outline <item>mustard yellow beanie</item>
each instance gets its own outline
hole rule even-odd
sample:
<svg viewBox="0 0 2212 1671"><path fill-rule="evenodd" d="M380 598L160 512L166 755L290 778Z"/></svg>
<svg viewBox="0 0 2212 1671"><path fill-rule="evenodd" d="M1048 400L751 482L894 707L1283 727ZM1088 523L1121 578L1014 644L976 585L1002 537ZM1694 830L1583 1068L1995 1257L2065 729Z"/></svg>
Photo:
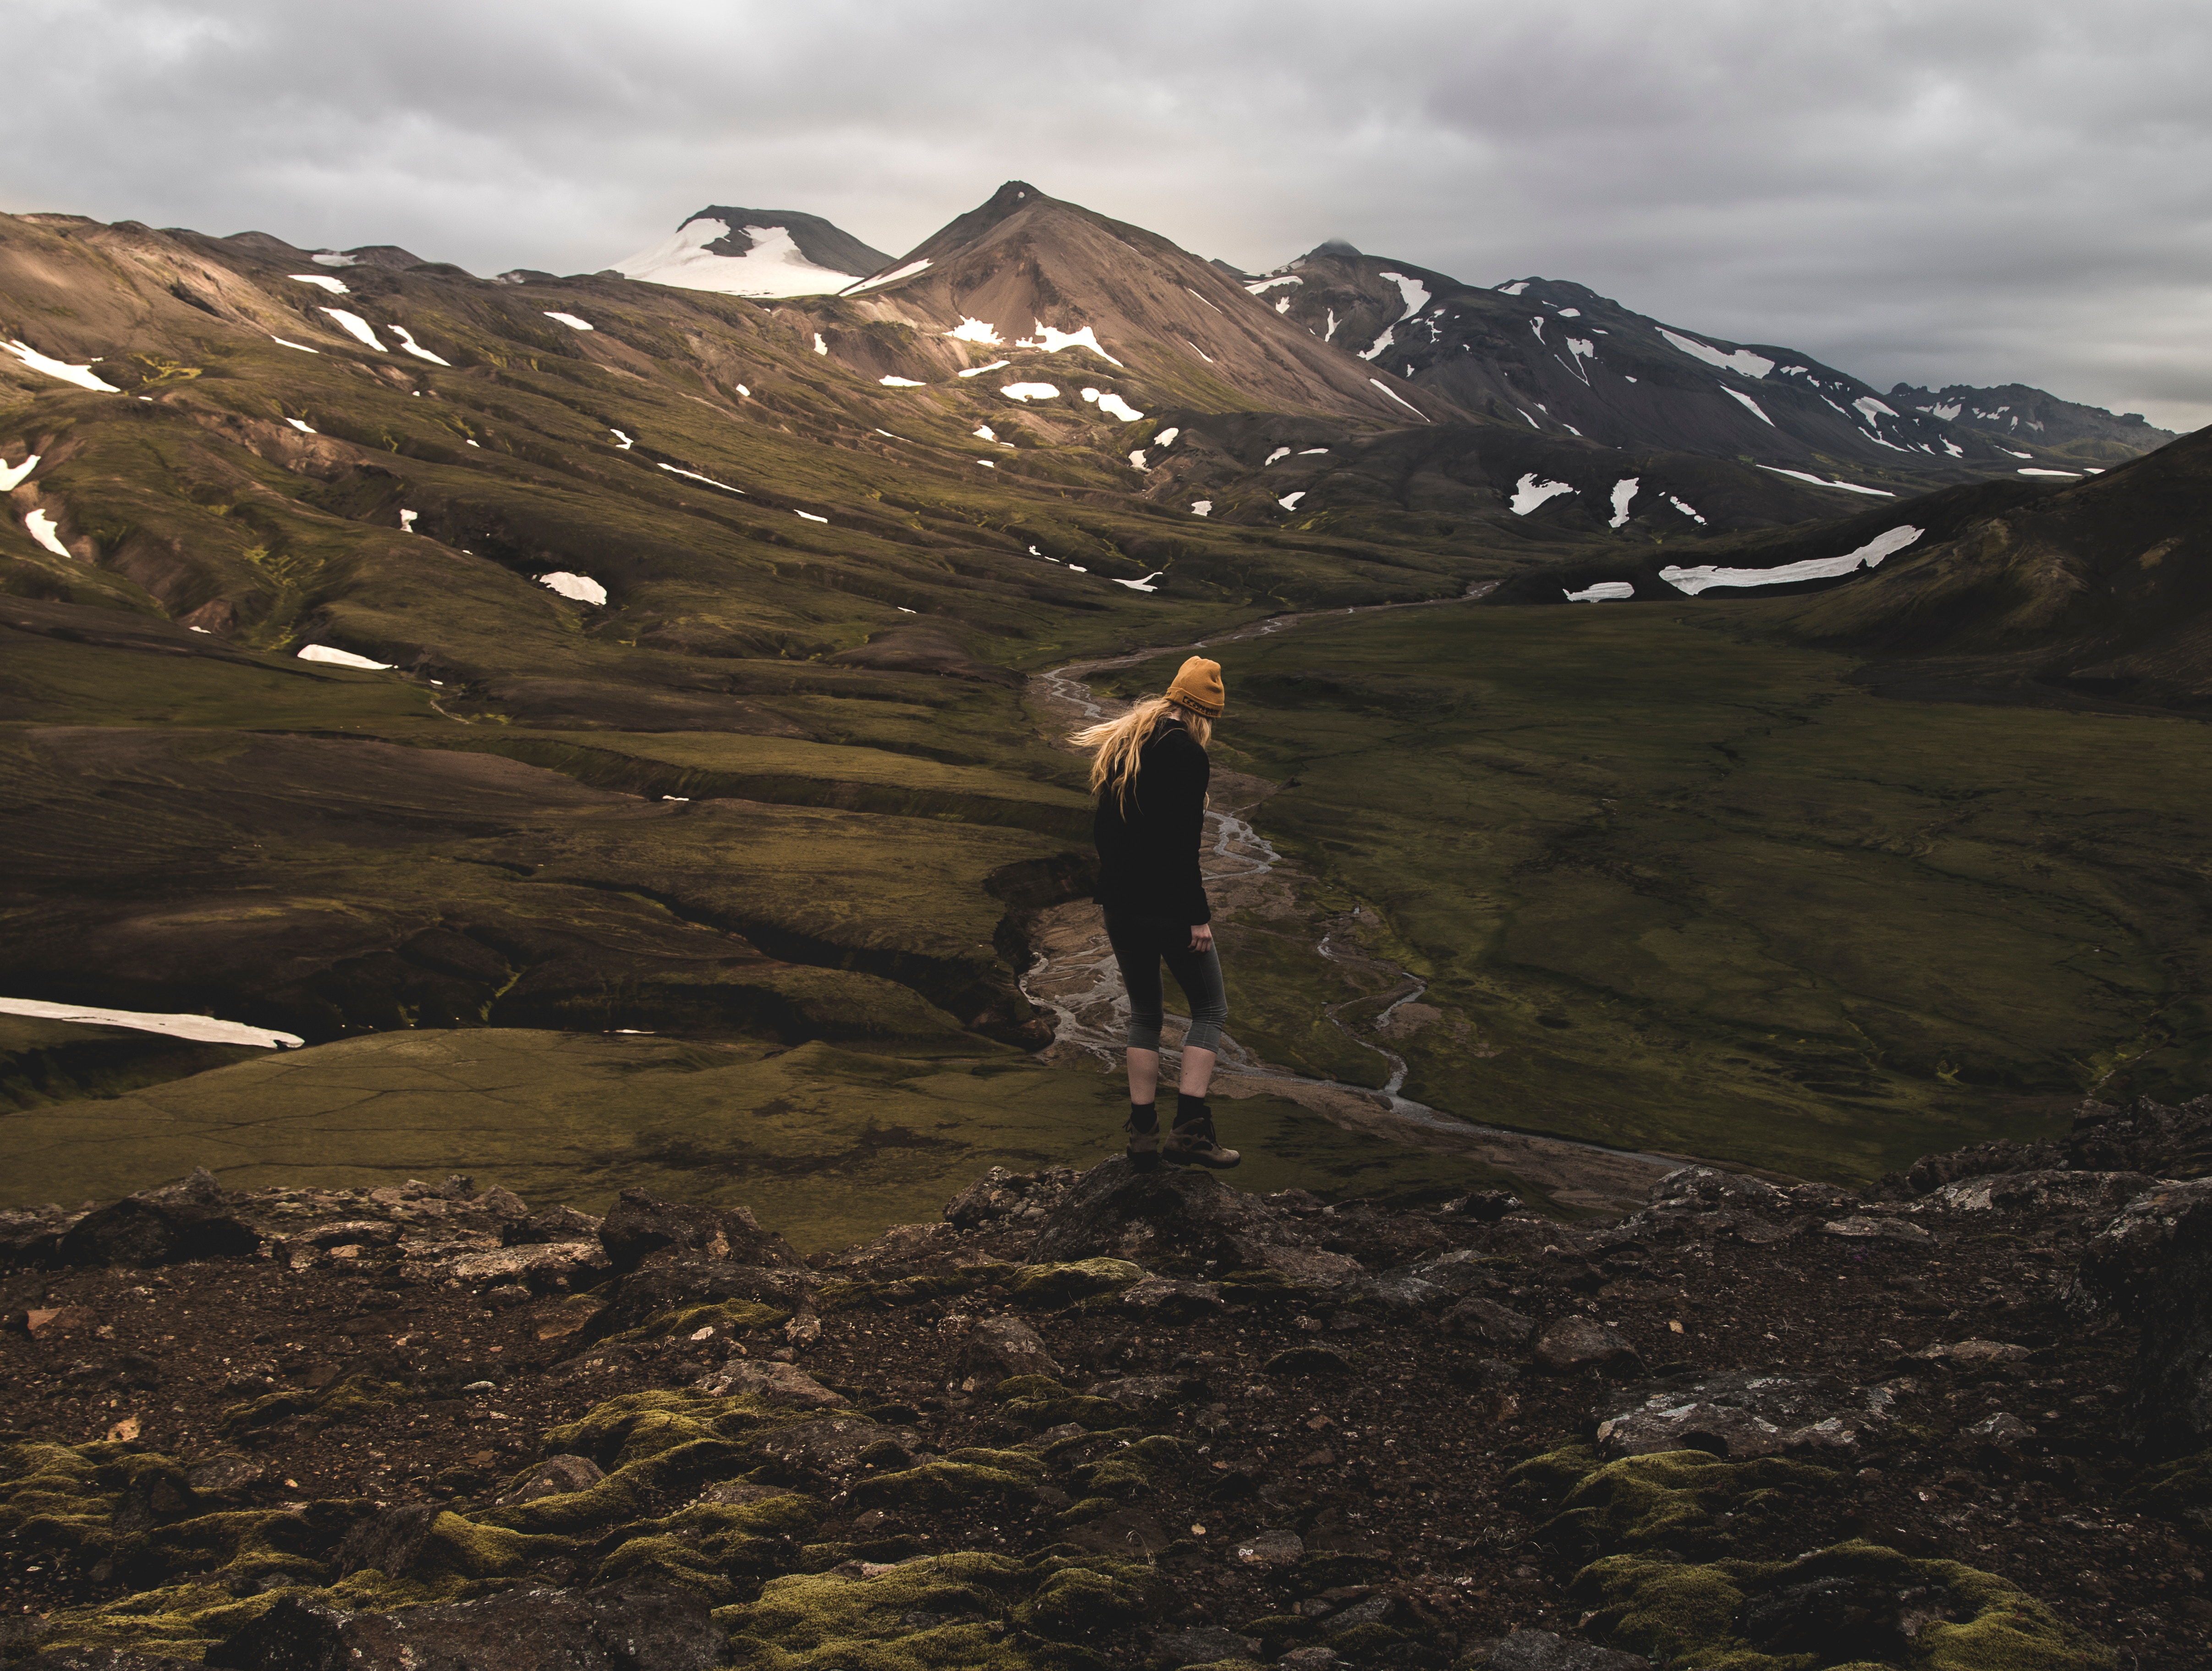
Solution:
<svg viewBox="0 0 2212 1671"><path fill-rule="evenodd" d="M1170 699L1210 720L1219 719L1225 707L1225 693L1218 662L1194 655L1184 662L1166 693Z"/></svg>

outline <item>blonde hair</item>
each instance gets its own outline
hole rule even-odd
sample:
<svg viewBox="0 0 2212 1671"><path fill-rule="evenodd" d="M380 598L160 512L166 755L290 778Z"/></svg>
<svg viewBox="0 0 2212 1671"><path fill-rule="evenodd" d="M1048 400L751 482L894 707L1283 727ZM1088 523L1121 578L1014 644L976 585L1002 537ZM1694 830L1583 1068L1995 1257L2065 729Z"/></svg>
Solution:
<svg viewBox="0 0 2212 1671"><path fill-rule="evenodd" d="M1161 720L1171 716L1180 719L1202 749L1210 742L1212 721L1164 696L1136 701L1122 716L1097 723L1072 735L1069 740L1077 746L1093 749L1090 787L1095 796L1110 792L1124 810L1138 770L1141 750Z"/></svg>

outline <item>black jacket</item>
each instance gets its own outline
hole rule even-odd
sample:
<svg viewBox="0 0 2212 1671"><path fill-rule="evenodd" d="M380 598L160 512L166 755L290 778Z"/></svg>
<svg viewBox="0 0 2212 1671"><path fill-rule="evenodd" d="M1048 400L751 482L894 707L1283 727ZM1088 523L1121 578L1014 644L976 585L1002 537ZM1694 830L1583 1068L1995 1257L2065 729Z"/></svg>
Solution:
<svg viewBox="0 0 2212 1671"><path fill-rule="evenodd" d="M1096 899L1109 909L1196 925L1210 921L1210 908L1200 879L1199 856L1210 772L1209 757L1180 719L1162 720L1140 750L1139 769L1123 807L1110 790L1101 794L1093 827L1102 873Z"/></svg>

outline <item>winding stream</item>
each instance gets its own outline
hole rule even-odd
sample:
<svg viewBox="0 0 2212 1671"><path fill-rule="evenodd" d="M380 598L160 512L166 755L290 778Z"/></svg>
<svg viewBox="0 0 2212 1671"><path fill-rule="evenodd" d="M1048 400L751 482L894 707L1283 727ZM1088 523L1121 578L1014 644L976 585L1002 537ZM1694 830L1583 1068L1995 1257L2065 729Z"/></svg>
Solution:
<svg viewBox="0 0 2212 1671"><path fill-rule="evenodd" d="M1640 1204L1652 1181L1685 1161L1479 1126L1402 1095L1407 1062L1376 1037L1403 1008L1425 996L1428 983L1393 963L1338 944L1378 921L1365 907L1327 921L1311 943L1316 955L1364 977L1376 987L1326 1006L1324 1016L1348 1041L1381 1059L1385 1079L1379 1091L1298 1073L1257 1056L1224 1034L1218 1055L1217 1086L1228 1097L1269 1092L1299 1103L1338 1124L1419 1147L1469 1154L1538 1185L1564 1204L1616 1209ZM1119 1068L1128 1008L1097 906L1081 902L1053 908L1039 922L1039 955L1019 981L1024 996L1055 1017L1055 1039L1040 1054L1048 1060ZM1253 826L1249 815L1278 786L1264 779L1218 769L1200 867L1218 914L1276 930L1293 927L1310 935L1314 926L1295 903L1296 884L1304 879ZM1306 620L1386 609L1438 606L1482 596L1493 582L1471 586L1463 598L1281 616L1187 646L1160 646L1061 666L1032 677L1028 695L1048 729L1060 735L1120 711L1122 705L1094 691L1091 678L1182 649L1197 650L1289 631ZM1382 1003L1369 1029L1354 1029L1340 1012ZM1170 1015L1166 1043L1174 1049L1188 1019Z"/></svg>

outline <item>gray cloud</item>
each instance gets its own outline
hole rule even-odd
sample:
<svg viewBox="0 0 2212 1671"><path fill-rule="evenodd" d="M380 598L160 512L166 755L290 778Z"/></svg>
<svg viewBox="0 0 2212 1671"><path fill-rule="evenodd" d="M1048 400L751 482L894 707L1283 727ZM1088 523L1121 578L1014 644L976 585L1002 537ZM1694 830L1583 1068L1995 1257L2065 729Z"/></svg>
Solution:
<svg viewBox="0 0 2212 1671"><path fill-rule="evenodd" d="M1875 0L1824 9L1774 0L1568 0L1546 7L1407 0L1358 9L1291 0L1083 8L678 0L623 8L572 0L397 0L346 9L255 0L16 0L6 27L14 73L0 131L0 204L229 232L256 227L307 245L392 242L477 270L602 268L710 201L812 210L897 252L1014 176L1255 270L1332 236L1473 280L1571 277L1691 329L1800 349L1880 383L2023 380L2184 428L2212 422L2212 124L2201 85L2212 61L2212 15L2181 0L2126 0L2091 10L2045 0Z"/></svg>

